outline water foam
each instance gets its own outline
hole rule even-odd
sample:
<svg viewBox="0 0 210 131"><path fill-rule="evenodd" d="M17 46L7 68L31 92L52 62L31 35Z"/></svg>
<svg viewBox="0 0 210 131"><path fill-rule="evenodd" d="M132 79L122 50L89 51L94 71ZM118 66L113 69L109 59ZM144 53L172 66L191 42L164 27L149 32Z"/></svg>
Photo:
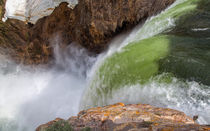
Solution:
<svg viewBox="0 0 210 131"><path fill-rule="evenodd" d="M98 85L93 88L91 86L98 74L97 73L108 57L111 57L114 53L124 51L122 48L133 42L142 40L153 36L168 30L176 26L175 21L182 15L193 10L197 7L197 0L192 1L190 0L178 0L165 10L158 15L150 18L142 25L137 26L133 31L126 34L126 38L124 35L118 37L111 42L109 49L98 57L99 58L94 65L92 70L89 76L89 88L86 89L86 93L82 101L80 108L82 109L87 107L100 106L111 104L119 102L130 103L143 103L150 104L161 107L166 107L182 111L191 116L195 115L199 115L198 122L202 124L206 124L210 123L210 111L209 113L210 106L210 102L208 98L210 97L210 93L209 86L205 86L193 81L189 82L180 80L174 77L172 83L160 83L156 81L152 81L144 85L129 85L121 87L117 90L108 90L107 94L103 93L103 85ZM97 93L101 91L101 94L97 94ZM101 82L98 80L99 84Z"/></svg>
<svg viewBox="0 0 210 131"><path fill-rule="evenodd" d="M157 81L153 80L152 80L148 83L144 85L136 84L138 85L128 85L121 88L117 90L111 92L109 96L107 97L101 96L98 105L101 105L103 102L103 105L112 104L119 102L123 102L127 104L131 104L131 103L135 104L137 103L150 104L159 107L164 107L174 109L185 112L188 115L192 117L196 115L200 116L199 117L198 122L201 124L209 124L210 122L210 100L207 98L210 98L210 87L200 84L196 82L185 82L181 81L174 77L172 83L161 83Z"/></svg>

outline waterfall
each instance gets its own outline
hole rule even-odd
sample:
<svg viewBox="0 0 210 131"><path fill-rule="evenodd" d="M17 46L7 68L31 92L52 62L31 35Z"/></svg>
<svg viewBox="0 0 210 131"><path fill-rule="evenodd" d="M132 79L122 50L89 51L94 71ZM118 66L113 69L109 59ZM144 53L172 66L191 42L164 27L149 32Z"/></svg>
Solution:
<svg viewBox="0 0 210 131"><path fill-rule="evenodd" d="M113 41L108 51L99 56L100 60L96 61L92 72L88 82L89 82L79 108L84 109L97 106L102 106L112 104L118 102L123 102L127 104L134 103L141 103L150 104L161 107L166 107L176 109L182 111L191 116L199 115L198 121L203 124L208 124L210 121L210 103L209 99L210 95L210 85L209 81L210 77L210 58L210 54L208 53L210 49L209 38L209 30L210 24L206 18L208 11L203 8L198 7L210 5L201 0L178 0L167 9L156 16L149 18L144 24L137 27L126 37L122 36ZM199 21L203 21L204 25L200 24L200 22L191 24L183 22L190 22L190 19L196 18L200 17ZM200 26L206 30L199 30ZM123 39L120 45L119 43L119 39Z"/></svg>
<svg viewBox="0 0 210 131"><path fill-rule="evenodd" d="M121 34L117 36L110 42L107 50L96 56L90 53L84 48L72 43L64 49L59 47L59 38L55 38L54 43L54 53L55 59L53 67L33 67L22 65L18 65L4 56L0 56L0 130L5 131L31 131L41 124L45 123L57 117L67 119L71 116L76 115L80 110L97 106L102 106L119 102L123 102L127 104L135 103L142 103L154 105L160 107L166 107L182 111L190 116L199 115L198 121L201 125L210 123L210 63L210 38L210 31L209 14L210 1L201 0L176 0L176 2L159 14L148 19L143 23L136 26L132 31ZM57 5L60 1L52 1L49 7ZM12 16L12 9L8 6L8 17ZM26 2L25 0L21 0L19 5L23 6L22 2ZM192 22L195 18L199 18L199 20ZM20 10L24 14L26 11ZM13 8L17 11L19 8Z"/></svg>
<svg viewBox="0 0 210 131"><path fill-rule="evenodd" d="M60 49L58 45L55 48L55 54L56 58L55 65L49 69L48 68L38 67L34 68L21 65L17 65L13 63L7 59L1 57L0 72L0 131L31 131L35 129L38 125L45 123L57 117L68 119L70 116L75 115L79 112L79 105L82 94L86 86L86 74L94 61L95 61L95 57L89 55L87 51L76 44L72 43L71 45L67 47L64 51Z"/></svg>

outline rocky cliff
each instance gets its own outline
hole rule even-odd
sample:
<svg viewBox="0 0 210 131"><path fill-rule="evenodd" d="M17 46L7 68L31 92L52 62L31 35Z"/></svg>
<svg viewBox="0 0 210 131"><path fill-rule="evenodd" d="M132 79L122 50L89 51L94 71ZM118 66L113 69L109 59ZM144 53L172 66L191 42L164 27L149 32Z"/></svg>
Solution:
<svg viewBox="0 0 210 131"><path fill-rule="evenodd" d="M4 9L6 0L0 0L0 19L2 19L4 15L5 11L5 7Z"/></svg>
<svg viewBox="0 0 210 131"><path fill-rule="evenodd" d="M134 26L140 22L140 21L144 20L150 16L155 14L166 8L166 7L174 2L174 0L105 0L107 1L99 0L81 0L75 8L71 14L72 24L70 21L71 27L71 35L72 39L90 50L95 52L99 52L105 48L107 43L113 38L113 36L125 30Z"/></svg>
<svg viewBox="0 0 210 131"><path fill-rule="evenodd" d="M7 20L6 23L0 21L0 44L1 52L12 57L18 62L21 62L27 64L33 64L48 63L49 59L53 58L53 44L56 43L51 41L59 40L62 45L67 45L74 41L92 51L96 53L100 52L106 48L108 42L117 34L134 26L140 22L144 20L150 16L155 14L161 11L174 2L174 0L105 0L79 0L79 2L74 9L69 8L67 3L62 3L55 9L51 15L43 18L37 21L35 25L33 24L12 19ZM0 14L3 15L4 9L5 0L1 0L0 4L1 4L0 8L1 10Z"/></svg>
<svg viewBox="0 0 210 131"><path fill-rule="evenodd" d="M18 63L31 64L47 63L48 62L48 58L51 54L47 52L44 50L45 44L39 43L40 42L34 43L37 41L32 42L30 41L31 37L31 32L32 32L30 24L26 24L26 23L19 20L13 19L9 19L5 22L4 23L1 19L0 22L0 55L4 55L5 56L10 57ZM0 0L0 19L4 18L6 0Z"/></svg>
<svg viewBox="0 0 210 131"><path fill-rule="evenodd" d="M189 131L189 130L198 131L210 130L210 126L203 126L199 125L191 118L187 116L182 112L166 108L159 108L149 105L144 104L128 105L124 105L122 102L117 104L103 107L98 107L79 112L78 116L72 117L67 120L65 120L58 118L46 124L39 126L35 131L73 131L86 130L91 131L89 130L99 131L103 130L104 131L140 131L138 130L147 131L149 130L154 131L178 131L182 130Z"/></svg>

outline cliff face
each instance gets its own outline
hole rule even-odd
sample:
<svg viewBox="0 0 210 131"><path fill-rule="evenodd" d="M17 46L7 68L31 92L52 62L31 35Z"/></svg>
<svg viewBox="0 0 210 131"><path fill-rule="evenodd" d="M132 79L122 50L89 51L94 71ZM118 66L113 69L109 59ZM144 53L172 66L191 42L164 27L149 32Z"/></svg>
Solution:
<svg viewBox="0 0 210 131"><path fill-rule="evenodd" d="M27 64L33 64L48 63L49 59L53 58L53 45L56 42L51 42L59 39L59 43L63 45L67 45L74 41L90 50L91 51L97 53L101 52L102 50L106 48L108 42L117 34L129 28L131 28L146 18L159 12L174 2L174 0L105 0L80 0L74 9L69 8L67 3L62 3L55 9L51 15L43 18L37 21L35 25L30 23L26 24L18 20L9 19L6 23L0 22L1 29L0 30L0 45L1 51L5 54L10 54L17 62L21 62ZM0 3L2 10L3 8L5 1Z"/></svg>
<svg viewBox="0 0 210 131"><path fill-rule="evenodd" d="M3 55L11 57L14 60L19 63L31 64L42 63L46 63L44 62L49 60L47 59L49 55L50 54L47 54L43 51L41 50L42 44L38 43L35 45L30 44L30 34L31 30L30 27L23 22L18 20L13 19L9 19L5 22L2 22L4 21L0 20L0 55ZM4 18L3 17L5 12L5 8L6 0L0 0L0 19ZM46 57L43 57L47 55L48 55L46 59Z"/></svg>
<svg viewBox="0 0 210 131"><path fill-rule="evenodd" d="M35 30L41 27L45 28L40 32L47 34L48 36L52 36L52 34L57 32L61 34L61 39L66 42L74 41L82 45L92 51L97 53L101 51L106 47L108 42L117 34L125 30L134 26L140 22L140 21L144 20L150 16L155 14L161 11L174 2L174 0L113 0L105 0L107 1L99 0L80 0L77 6L72 10L67 7L67 3L62 3L59 7L54 10L53 14L48 17L41 20L36 24ZM40 37L44 36L40 33ZM37 32L34 33L37 34Z"/></svg>
<svg viewBox="0 0 210 131"><path fill-rule="evenodd" d="M73 35L74 40L90 50L95 52L99 52L105 48L107 43L112 39L114 35L134 26L140 22L140 21L144 20L150 16L155 14L166 8L166 7L174 2L174 0L105 0L107 1L100 0L84 0L79 2L78 6L74 9L74 13L76 17L73 25L74 25Z"/></svg>
<svg viewBox="0 0 210 131"><path fill-rule="evenodd" d="M5 7L4 9L6 0L0 0L0 19L2 19L4 15L5 11Z"/></svg>
<svg viewBox="0 0 210 131"><path fill-rule="evenodd" d="M5 18L9 18L16 19L33 23L36 23L37 20L45 16L49 16L53 11L55 7L57 7L60 3L65 2L67 2L71 5L68 7L73 8L78 2L78 0L4 0L7 1L6 8L7 8L5 16Z"/></svg>
<svg viewBox="0 0 210 131"><path fill-rule="evenodd" d="M104 107L98 107L79 112L78 116L69 118L68 120L64 120L59 118L46 124L39 126L35 131L52 131L56 130L59 131L59 129L63 131L76 130L94 130L101 131L99 130L110 131L130 131L145 130L143 131L152 130L165 130L169 131L176 130L178 131L183 130L193 130L197 131L204 130L209 130L210 127L206 126L201 126L197 124L193 119L187 116L182 112L166 108L159 108L152 106L143 104L131 105L124 105L122 102L117 104Z"/></svg>

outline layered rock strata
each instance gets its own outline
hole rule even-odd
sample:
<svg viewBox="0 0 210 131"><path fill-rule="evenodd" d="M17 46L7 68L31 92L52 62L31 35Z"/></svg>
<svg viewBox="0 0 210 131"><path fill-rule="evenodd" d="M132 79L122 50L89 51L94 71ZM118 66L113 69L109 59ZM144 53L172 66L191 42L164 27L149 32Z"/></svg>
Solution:
<svg viewBox="0 0 210 131"><path fill-rule="evenodd" d="M150 105L142 104L138 104L124 105L122 102L117 104L103 107L92 108L81 112L76 116L72 117L67 120L65 120L58 118L46 124L39 126L35 131L46 131L50 130L53 131L57 129L73 130L77 131L81 130L108 131L136 131L143 130L145 131L150 130L154 131L158 130L165 131L165 130L170 131L190 130L199 131L210 130L210 126L202 126L197 124L193 119L186 115L182 112L171 109L165 108L158 108ZM70 129L66 129L67 126Z"/></svg>

